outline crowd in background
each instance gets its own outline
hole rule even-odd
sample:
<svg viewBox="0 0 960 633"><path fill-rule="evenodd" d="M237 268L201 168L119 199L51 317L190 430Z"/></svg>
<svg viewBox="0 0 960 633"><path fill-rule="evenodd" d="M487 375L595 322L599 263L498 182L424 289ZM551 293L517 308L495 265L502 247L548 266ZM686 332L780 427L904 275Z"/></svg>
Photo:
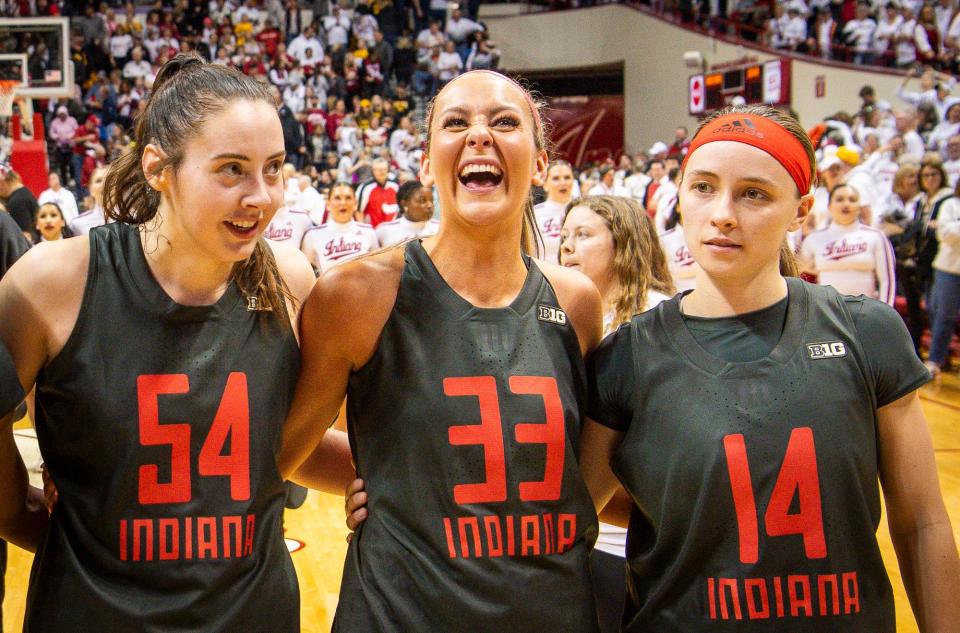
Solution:
<svg viewBox="0 0 960 633"><path fill-rule="evenodd" d="M75 97L40 103L49 143L50 186L39 199L58 205L64 234L82 233L104 219L98 198L105 166L130 146L131 129L160 66L178 52L194 52L217 64L230 65L273 86L288 154L286 206L266 236L303 247L317 270L399 239L436 231L436 220L417 210L415 222L396 226L415 199L431 200L432 192L402 185L415 181L423 146L422 121L428 99L463 70L497 67L499 52L476 15L477 6L408 0L360 0L354 5L318 0L308 5L278 0L178 0L175 6L158 4L149 8L27 0L5 6L9 14L71 16L70 56L75 66ZM794 238L793 248L800 254L805 236L831 226L831 191L843 182L855 189L860 223L885 235L897 266L878 272L877 297L892 303L895 288L906 298L906 317L919 350L934 278L938 215L948 200L955 200L960 170L960 97L953 96L954 78L935 68L954 70L954 31L960 32L952 0L922 5L890 3L882 7L847 1L768 3L745 0L732 4L662 6L694 17L726 14L738 22L762 24L762 37L770 46L833 56L830 43L854 33L858 39L842 53L858 63L891 63L912 68L897 94L879 98L869 85L860 90L861 102L837 113L810 131L817 142L821 182L809 223ZM632 197L646 208L663 240L676 287L683 290L693 281L692 260L676 230L677 177L691 134L679 126L674 137L600 164L575 165L568 200L584 194ZM904 42L886 38L871 16L878 11L903 22L913 12L936 21L926 39L936 54L927 55L918 35L907 56ZM0 194L32 240L48 239L33 208L23 211L6 184ZM539 224L550 247L544 256L557 261L561 218L562 198ZM28 49L30 72L39 75L57 56L40 44ZM795 38L788 20L815 21L815 29ZM825 18L834 24L826 40L816 30ZM907 89L914 75L919 75L919 91ZM335 183L350 183L353 190L336 192ZM960 260L946 266L960 275ZM329 223L335 230L310 232ZM930 63L915 71L917 61Z"/></svg>

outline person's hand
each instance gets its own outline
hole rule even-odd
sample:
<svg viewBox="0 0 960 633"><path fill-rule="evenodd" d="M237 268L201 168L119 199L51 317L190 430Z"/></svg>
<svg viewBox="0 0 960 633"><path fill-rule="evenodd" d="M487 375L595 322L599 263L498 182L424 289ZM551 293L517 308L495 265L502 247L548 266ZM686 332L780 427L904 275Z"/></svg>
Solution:
<svg viewBox="0 0 960 633"><path fill-rule="evenodd" d="M52 512L58 501L58 491L45 465L41 465L41 471L43 483L43 492L44 500L48 513L52 513Z"/></svg>
<svg viewBox="0 0 960 633"><path fill-rule="evenodd" d="M347 538L348 543L352 538L353 533L360 524L367 518L368 512L366 505L368 500L367 494L364 490L364 481L358 478L352 481L345 490L345 511L347 527L351 531Z"/></svg>
<svg viewBox="0 0 960 633"><path fill-rule="evenodd" d="M916 66L912 66L908 69L907 73L907 77L912 77L916 76L917 72Z"/></svg>

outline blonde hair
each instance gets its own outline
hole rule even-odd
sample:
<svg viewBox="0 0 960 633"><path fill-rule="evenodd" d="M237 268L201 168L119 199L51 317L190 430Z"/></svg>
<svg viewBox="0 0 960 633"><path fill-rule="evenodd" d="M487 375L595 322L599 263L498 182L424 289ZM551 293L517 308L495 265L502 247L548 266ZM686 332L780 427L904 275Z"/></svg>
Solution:
<svg viewBox="0 0 960 633"><path fill-rule="evenodd" d="M612 236L614 248L612 267L617 280L617 291L612 303L614 311L613 328L627 322L635 315L645 310L648 293L652 290L667 295L674 295L675 289L668 265L653 223L639 203L630 198L614 196L589 196L572 200L567 206L564 213L564 221L572 208L584 205L603 219Z"/></svg>
<svg viewBox="0 0 960 633"><path fill-rule="evenodd" d="M548 132L543 122L542 111L546 104L536 97L532 92L510 77L488 70L476 70L463 73L460 77L475 72L480 72L498 75L514 85L523 92L534 124L533 136L536 149L548 151ZM522 252L528 255L542 255L545 251L544 243L536 222L532 193L528 192L523 209L523 222L520 239ZM434 111L437 100L442 92L442 90L430 100L427 108L425 120L426 150L429 155L431 140L431 130Z"/></svg>

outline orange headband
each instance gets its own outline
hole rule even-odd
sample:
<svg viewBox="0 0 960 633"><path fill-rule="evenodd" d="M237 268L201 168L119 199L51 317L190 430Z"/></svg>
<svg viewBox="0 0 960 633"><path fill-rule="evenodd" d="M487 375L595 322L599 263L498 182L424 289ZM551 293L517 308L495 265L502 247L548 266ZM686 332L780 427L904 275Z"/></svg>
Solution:
<svg viewBox="0 0 960 633"><path fill-rule="evenodd" d="M777 160L787 171L795 183L801 196L809 193L812 177L809 157L802 143L782 126L775 122L764 117L742 113L733 113L718 117L707 124L695 135L683 162L683 170L692 154L702 145L716 141L731 141L743 143L753 146L767 153Z"/></svg>

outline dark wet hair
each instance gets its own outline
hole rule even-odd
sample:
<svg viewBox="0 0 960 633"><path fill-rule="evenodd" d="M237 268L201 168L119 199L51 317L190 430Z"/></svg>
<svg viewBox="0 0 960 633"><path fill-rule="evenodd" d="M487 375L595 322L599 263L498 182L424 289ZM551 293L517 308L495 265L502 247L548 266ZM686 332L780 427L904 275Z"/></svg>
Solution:
<svg viewBox="0 0 960 633"><path fill-rule="evenodd" d="M144 148L151 143L159 147L166 155L157 172L170 167L175 173L183 161L186 144L198 134L208 120L238 100L261 101L275 108L275 103L267 85L246 76L234 69L207 63L196 52L177 55L160 69L145 108L136 120L134 132L134 147L111 164L104 183L103 204L107 216L117 221L141 226L156 217L160 202L160 194L150 186L141 165ZM234 265L231 278L245 295L256 297L263 310L286 315L285 299L297 303L283 279L272 252L262 236L250 257Z"/></svg>

